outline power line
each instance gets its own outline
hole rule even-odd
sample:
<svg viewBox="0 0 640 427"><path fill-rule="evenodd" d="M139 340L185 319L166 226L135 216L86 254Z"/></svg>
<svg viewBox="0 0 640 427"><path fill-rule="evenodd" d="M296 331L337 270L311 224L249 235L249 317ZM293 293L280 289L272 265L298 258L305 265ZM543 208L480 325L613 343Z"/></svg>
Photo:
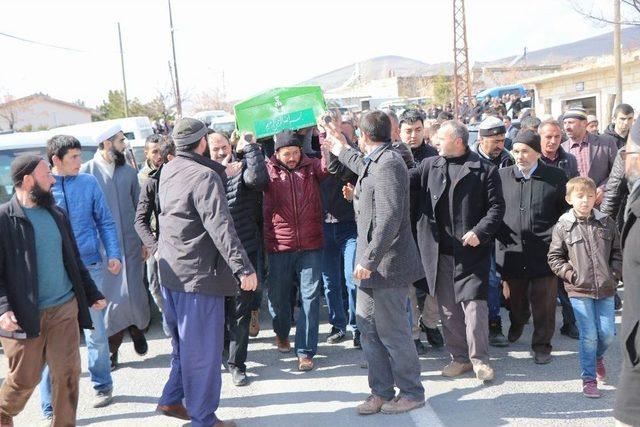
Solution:
<svg viewBox="0 0 640 427"><path fill-rule="evenodd" d="M83 50L61 46L51 44L32 40L17 36L1 32L0 31L0 36L3 36L14 39L24 42L42 46L59 49L69 51L81 53L90 53L90 52Z"/></svg>

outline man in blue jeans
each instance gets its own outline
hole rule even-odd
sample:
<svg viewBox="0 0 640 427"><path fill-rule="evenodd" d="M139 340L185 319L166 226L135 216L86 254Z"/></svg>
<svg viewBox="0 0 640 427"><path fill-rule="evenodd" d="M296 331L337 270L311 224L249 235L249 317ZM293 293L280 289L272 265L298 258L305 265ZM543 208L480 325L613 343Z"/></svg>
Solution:
<svg viewBox="0 0 640 427"><path fill-rule="evenodd" d="M265 247L269 261L268 296L273 316L273 327L276 334L276 345L281 353L290 352L289 334L291 327L291 291L297 276L300 289L301 310L297 319L295 345L299 371L313 370L313 359L317 350L319 322L319 309L323 238L320 182L327 178L326 155L321 159L309 157L302 152L303 137L298 132L284 131L274 137L275 152L267 163L268 185L264 191L263 212Z"/></svg>
<svg viewBox="0 0 640 427"><path fill-rule="evenodd" d="M108 261L107 271L111 274L117 275L121 268L121 253L118 243L115 224L99 184L92 175L79 173L81 162L81 143L72 136L58 135L47 141L47 155L56 181L52 190L57 205L66 210L69 218L82 260L97 287L101 290L104 274L104 267L99 249L101 242L105 249ZM85 329L84 334L88 352L88 366L95 393L93 407L97 408L106 406L112 402L113 381L111 375L108 339L105 333L104 319L101 311L90 308L90 314L94 329ZM50 419L53 413L51 402L51 383L48 367L45 367L40 385L41 406L45 418Z"/></svg>

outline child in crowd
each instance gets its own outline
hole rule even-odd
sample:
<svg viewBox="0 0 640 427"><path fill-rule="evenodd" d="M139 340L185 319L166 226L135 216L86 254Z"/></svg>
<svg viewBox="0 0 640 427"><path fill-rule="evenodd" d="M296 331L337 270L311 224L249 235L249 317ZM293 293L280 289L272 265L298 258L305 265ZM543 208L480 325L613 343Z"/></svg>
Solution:
<svg viewBox="0 0 640 427"><path fill-rule="evenodd" d="M579 358L582 372L583 394L590 398L601 397L596 381L604 382L606 374L604 362L604 353L614 339L615 332L614 295L618 281L621 277L622 259L619 234L614 220L594 208L597 188L593 180L583 177L576 177L567 182L566 200L573 207L560 218L554 229L551 246L548 255L548 262L553 272L563 280L575 314L580 335L579 348Z"/></svg>

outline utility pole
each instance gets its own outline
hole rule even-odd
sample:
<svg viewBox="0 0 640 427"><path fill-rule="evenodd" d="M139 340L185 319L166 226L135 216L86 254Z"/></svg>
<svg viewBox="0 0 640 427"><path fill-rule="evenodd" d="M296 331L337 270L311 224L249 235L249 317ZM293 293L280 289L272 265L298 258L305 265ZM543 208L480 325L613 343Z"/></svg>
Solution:
<svg viewBox="0 0 640 427"><path fill-rule="evenodd" d="M174 35L174 30L172 18L171 5L171 0L168 0L169 18L170 22L171 40L172 44L173 56L175 79L175 88L176 104L177 114L179 118L182 117L182 108L180 92L179 86L178 71L176 56L175 44Z"/></svg>
<svg viewBox="0 0 640 427"><path fill-rule="evenodd" d="M620 23L621 18L620 15L620 0L614 0L614 33L613 42L614 44L613 49L615 66L616 84L616 104L622 103L622 97L623 93L622 86L621 40L620 30L621 32Z"/></svg>
<svg viewBox="0 0 640 427"><path fill-rule="evenodd" d="M454 112L456 119L461 120L459 106L462 105L465 96L470 103L472 90L472 83L469 68L466 29L466 22L464 0L453 0L454 47Z"/></svg>
<svg viewBox="0 0 640 427"><path fill-rule="evenodd" d="M128 103L127 90L125 72L124 57L122 44L122 40L120 24L119 21L117 25L118 27L119 42L120 50L121 61L122 73L123 82L124 96L124 113L125 117L128 117Z"/></svg>

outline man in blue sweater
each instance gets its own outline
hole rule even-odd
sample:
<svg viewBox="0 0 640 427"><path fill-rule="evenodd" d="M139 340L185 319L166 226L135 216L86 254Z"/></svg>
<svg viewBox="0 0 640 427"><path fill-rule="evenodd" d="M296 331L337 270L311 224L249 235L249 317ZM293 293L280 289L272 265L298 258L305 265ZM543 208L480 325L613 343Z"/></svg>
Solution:
<svg viewBox="0 0 640 427"><path fill-rule="evenodd" d="M100 250L101 242L105 249L108 262L107 270L112 274L117 275L121 268L121 253L118 242L115 224L99 184L92 175L79 173L81 162L81 144L74 136L58 135L47 141L47 157L56 181L52 188L56 204L67 212L83 263L89 272L98 289L102 289L104 267ZM83 329L88 352L88 366L94 389L96 393L93 403L93 407L103 407L112 402L113 381L111 375L108 339L105 332L103 312L90 308L90 314L94 329ZM46 366L40 386L41 405L45 419L51 418L53 413L51 402L51 381Z"/></svg>

